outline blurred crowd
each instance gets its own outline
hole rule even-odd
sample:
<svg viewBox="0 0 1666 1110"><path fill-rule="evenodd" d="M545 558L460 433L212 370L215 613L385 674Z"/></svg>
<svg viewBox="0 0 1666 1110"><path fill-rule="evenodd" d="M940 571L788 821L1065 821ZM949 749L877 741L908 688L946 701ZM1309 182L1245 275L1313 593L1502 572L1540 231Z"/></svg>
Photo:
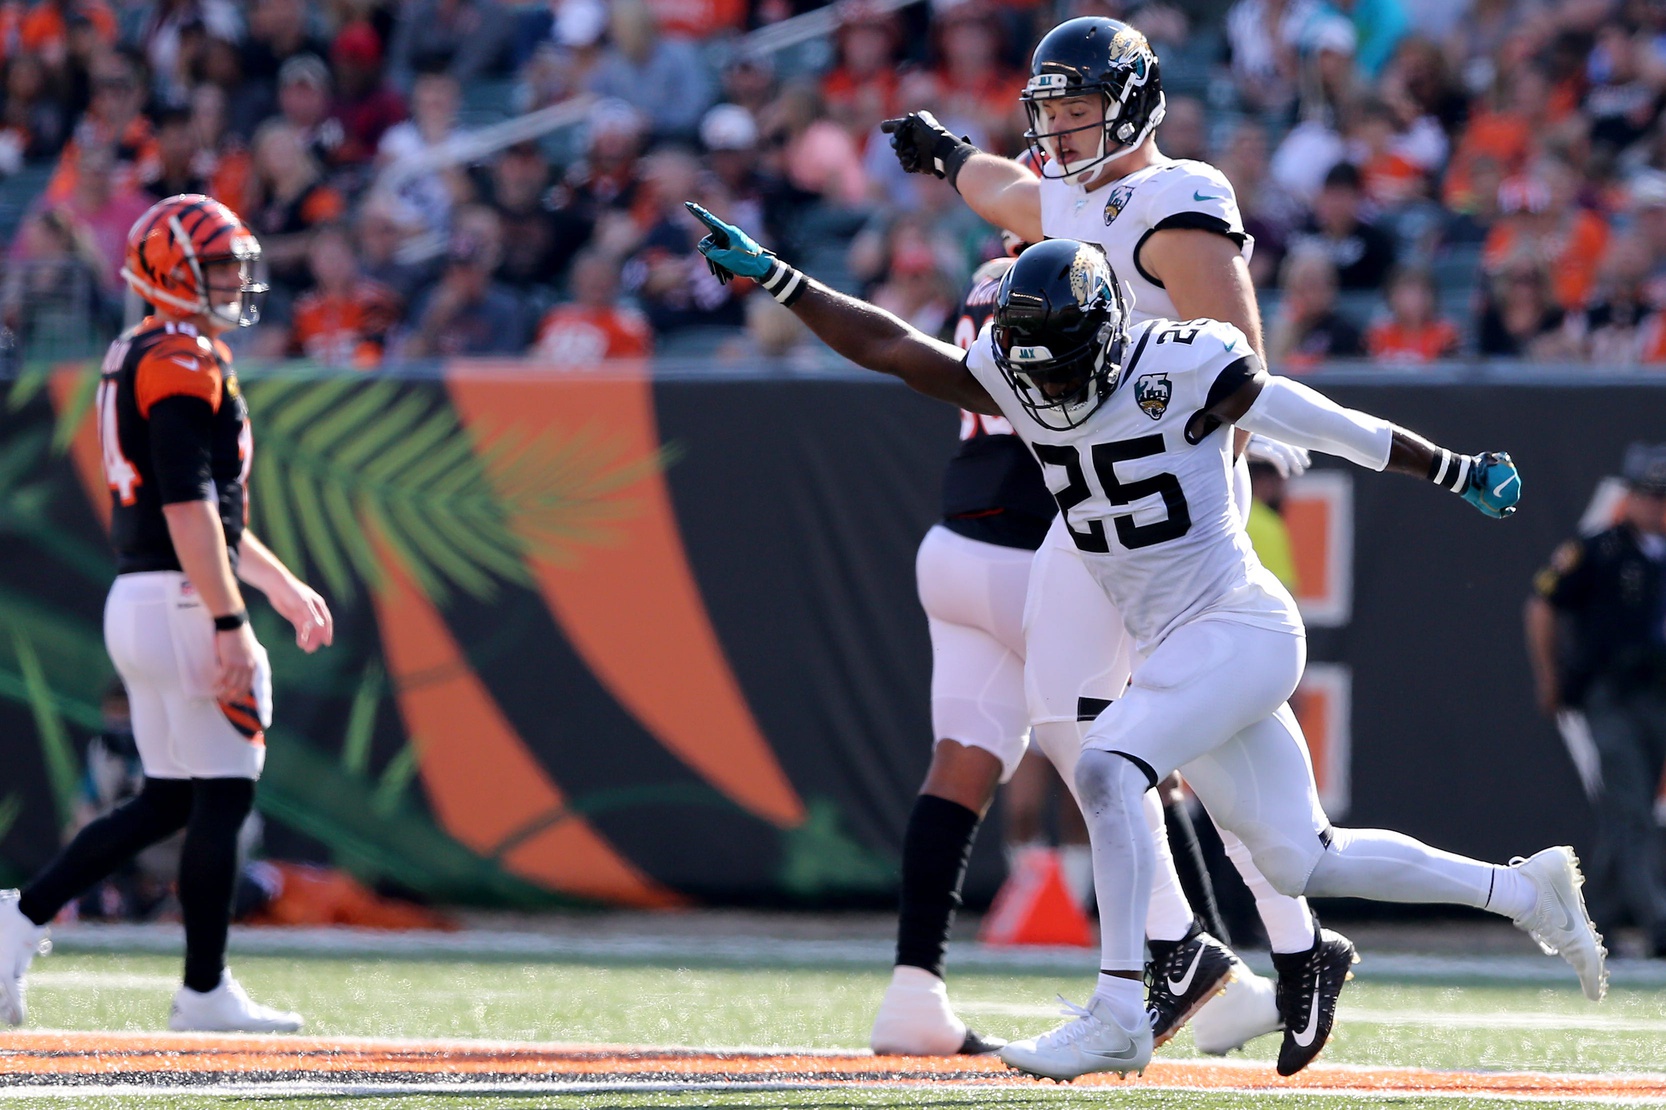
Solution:
<svg viewBox="0 0 1666 1110"><path fill-rule="evenodd" d="M246 353L375 368L387 359L502 354L572 365L653 353L723 359L813 357L796 320L744 281L719 285L693 248L701 232L680 203L690 197L752 230L781 255L937 334L951 333L962 284L1001 241L938 179L902 174L877 123L922 107L987 150L1018 154L1025 124L1018 100L1033 42L1058 20L1088 13L1127 19L1147 33L1161 58L1169 111L1158 137L1165 154L1215 161L1233 182L1256 246L1252 263L1274 366L1289 372L1346 357L1415 364L1453 355L1622 364L1666 363L1666 3L1656 0L1122 0L931 0L888 13L870 0L839 0L824 32L799 40L770 29L821 4L791 0L0 0L0 207L17 206L0 280L0 326L12 347L113 334L123 314L119 268L126 229L155 198L204 191L238 209L263 241L272 289L263 326L239 338ZM490 142L495 120L567 104L575 125L516 142Z"/></svg>

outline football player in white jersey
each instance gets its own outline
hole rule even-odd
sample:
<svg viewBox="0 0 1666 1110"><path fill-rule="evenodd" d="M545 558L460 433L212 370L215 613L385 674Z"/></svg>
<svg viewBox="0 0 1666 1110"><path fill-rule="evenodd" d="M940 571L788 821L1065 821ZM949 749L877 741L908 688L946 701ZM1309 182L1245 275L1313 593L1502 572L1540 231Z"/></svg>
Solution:
<svg viewBox="0 0 1666 1110"><path fill-rule="evenodd" d="M1073 238L1102 246L1114 270L1132 289L1131 320L1213 318L1239 326L1258 355L1263 355L1260 320L1246 262L1253 248L1227 178L1208 163L1164 157L1154 137L1165 112L1158 59L1141 32L1116 20L1086 16L1061 23L1038 43L1022 99L1030 120L1028 162L990 155L955 136L924 111L884 123L904 169L945 177L979 215L1026 238ZM1104 689L1104 678L1129 651L1125 643L1097 639L1121 623L1083 565L1062 521L1056 521L1035 558L1025 625L1028 655L1026 682L1036 742L1068 776L1093 709L1121 691ZM1299 1044L1289 1030L1317 1008L1334 1007L1335 999L1315 998L1303 969L1312 958L1343 968L1356 961L1351 943L1337 933L1326 939L1305 900L1282 897L1253 866L1247 849L1229 833L1222 836L1229 855L1252 892L1279 967L1292 969L1277 988L1239 963L1225 992L1202 1007L1193 1024L1199 1048L1222 1053L1283 1024L1282 1065L1294 1072L1318 1055L1330 1033L1326 1026L1311 1043ZM1191 918L1160 896L1152 902L1153 980L1168 983L1165 965L1192 956L1180 942L1190 935ZM1258 437L1249 451L1299 473L1306 457ZM1241 510L1248 511L1248 468L1241 463L1235 475ZM1168 1006L1189 1013L1195 1000L1183 999Z"/></svg>
<svg viewBox="0 0 1666 1110"><path fill-rule="evenodd" d="M943 516L921 542L916 567L920 600L927 615L932 647L932 758L905 828L895 966L871 1028L870 1045L876 1054L939 1055L993 1053L1004 1043L973 1031L952 1011L944 978L946 948L974 838L999 785L1011 779L1028 749L1029 723L1024 628L1033 558L1058 510L1035 459L1004 418L961 411L961 445L943 477ZM1153 993L1155 1043L1162 1044L1199 1008L1218 995L1237 958L1198 924L1175 869L1157 791L1147 796L1146 810L1157 852L1149 921L1159 989ZM993 312L998 289L1012 256L986 262L973 277L954 336L957 347L969 348ZM1116 637L1121 649L1099 662L1084 688L1105 703L1125 687L1132 664L1124 635ZM1063 595L1102 620L1087 638L1104 641L1104 623L1120 623L1079 560L1069 566L1083 586ZM1054 756L1070 789L1080 741L1072 728L1068 750ZM1080 848L1084 870L1092 867L1086 844ZM1006 233L1013 256L1024 245ZM1077 584L1054 575L1049 580L1065 587ZM1048 637L1049 649L1066 641Z"/></svg>
<svg viewBox="0 0 1666 1110"><path fill-rule="evenodd" d="M1074 775L1092 839L1101 925L1101 975L1091 1000L1057 1030L1001 1049L1009 1066L1061 1080L1096 1071L1143 1071L1154 1045L1142 984L1144 928L1155 849L1142 811L1151 786L1180 769L1215 820L1246 843L1258 868L1283 894L1466 905L1504 915L1575 969L1588 999L1606 993L1606 951L1585 910L1577 859L1567 847L1553 847L1504 867L1459 857L1390 831L1334 829L1320 805L1305 742L1287 703L1305 664L1305 629L1292 599L1249 546L1232 493L1234 426L1377 470L1389 469L1449 488L1491 517L1511 515L1520 496L1520 477L1507 454L1458 455L1379 418L1343 408L1298 382L1267 375L1240 329L1210 320L1128 322L1117 280L1099 248L1072 240L1047 241L1025 251L1003 279L993 320L967 353L918 332L888 313L819 285L767 253L743 232L697 209L713 231L698 247L717 268L754 279L844 357L970 411L1004 415L1035 453L1086 566L1119 610L1142 658L1128 691L1098 716L1089 732ZM1292 1036L1309 1043L1332 1014L1314 1009ZM1314 960L1307 973L1319 981L1344 972Z"/></svg>

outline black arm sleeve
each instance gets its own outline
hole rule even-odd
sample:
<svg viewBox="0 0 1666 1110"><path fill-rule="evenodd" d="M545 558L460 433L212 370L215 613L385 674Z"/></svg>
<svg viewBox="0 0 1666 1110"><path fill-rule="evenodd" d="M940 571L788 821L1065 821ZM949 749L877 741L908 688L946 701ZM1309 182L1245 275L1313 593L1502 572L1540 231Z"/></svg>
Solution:
<svg viewBox="0 0 1666 1110"><path fill-rule="evenodd" d="M212 437L214 413L210 404L203 399L185 396L169 396L152 404L148 418L152 457L162 504L216 500L212 471Z"/></svg>

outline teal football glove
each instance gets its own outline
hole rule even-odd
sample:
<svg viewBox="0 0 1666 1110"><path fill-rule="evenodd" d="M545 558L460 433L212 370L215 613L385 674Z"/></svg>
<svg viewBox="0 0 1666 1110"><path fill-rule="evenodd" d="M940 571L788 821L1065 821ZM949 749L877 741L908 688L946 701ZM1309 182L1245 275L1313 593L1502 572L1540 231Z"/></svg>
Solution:
<svg viewBox="0 0 1666 1110"><path fill-rule="evenodd" d="M769 274L775 263L774 256L740 229L717 218L699 204L688 200L685 207L711 230L697 245L697 249L706 259L713 274L724 284L737 275L759 281Z"/></svg>
<svg viewBox="0 0 1666 1110"><path fill-rule="evenodd" d="M1472 458L1467 481L1460 495L1486 515L1496 518L1503 518L1514 514L1521 495L1521 482L1519 472L1508 452L1486 452Z"/></svg>

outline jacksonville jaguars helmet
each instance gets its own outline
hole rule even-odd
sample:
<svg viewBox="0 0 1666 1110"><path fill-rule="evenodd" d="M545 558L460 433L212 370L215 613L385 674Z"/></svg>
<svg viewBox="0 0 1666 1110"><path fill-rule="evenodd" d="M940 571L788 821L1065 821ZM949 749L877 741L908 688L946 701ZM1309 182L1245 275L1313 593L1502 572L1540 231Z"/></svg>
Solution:
<svg viewBox="0 0 1666 1110"><path fill-rule="evenodd" d="M995 362L1024 409L1044 427L1065 431L1082 425L1115 390L1122 369L1127 338L1127 315L1120 286L1101 247L1069 239L1051 239L1029 247L1011 265L998 288L991 328Z"/></svg>
<svg viewBox="0 0 1666 1110"><path fill-rule="evenodd" d="M1160 83L1158 59L1144 35L1126 23L1102 17L1080 17L1064 22L1045 35L1034 52L1029 79L1021 96L1031 126L1024 137L1038 157L1045 156L1042 175L1074 181L1087 171L1129 154L1153 133L1165 115L1165 102ZM1103 118L1078 127L1058 127L1046 121L1042 105L1049 100L1098 96L1103 102ZM1097 139L1097 154L1081 164L1066 165L1059 155L1057 137L1082 131Z"/></svg>

